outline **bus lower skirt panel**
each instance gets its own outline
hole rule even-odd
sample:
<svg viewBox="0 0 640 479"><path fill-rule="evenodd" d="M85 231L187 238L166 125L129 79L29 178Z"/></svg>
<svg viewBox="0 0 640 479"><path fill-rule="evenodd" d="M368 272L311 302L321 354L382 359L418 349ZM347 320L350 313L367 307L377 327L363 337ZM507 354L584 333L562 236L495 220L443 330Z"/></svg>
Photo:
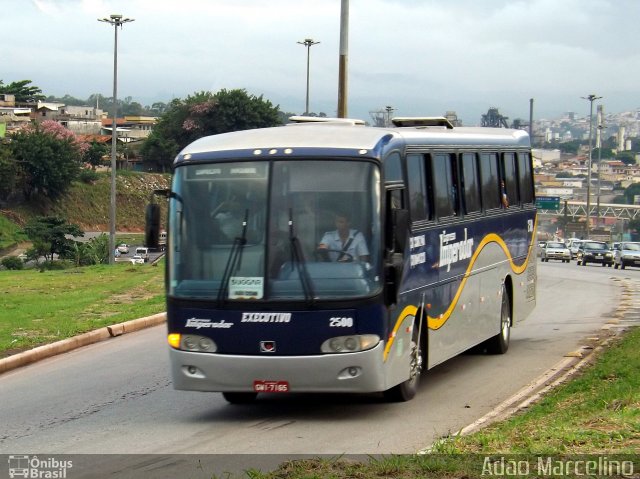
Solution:
<svg viewBox="0 0 640 479"><path fill-rule="evenodd" d="M386 377L387 366L383 362L384 342L371 350L355 353L278 357L226 355L189 352L171 349L170 354L174 389L183 390L223 392L254 392L268 385L264 392L323 392L362 393L383 391L394 385Z"/></svg>

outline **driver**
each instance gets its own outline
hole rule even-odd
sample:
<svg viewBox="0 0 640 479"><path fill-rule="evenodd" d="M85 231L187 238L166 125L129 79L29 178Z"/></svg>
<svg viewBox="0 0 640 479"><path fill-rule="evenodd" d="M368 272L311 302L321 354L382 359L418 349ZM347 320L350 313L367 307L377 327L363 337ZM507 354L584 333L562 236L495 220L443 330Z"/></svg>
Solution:
<svg viewBox="0 0 640 479"><path fill-rule="evenodd" d="M345 262L356 261L369 262L369 253L364 236L361 232L350 228L350 217L344 212L338 212L335 216L335 220L336 230L327 232L323 236L318 246L318 251L326 258L331 261Z"/></svg>

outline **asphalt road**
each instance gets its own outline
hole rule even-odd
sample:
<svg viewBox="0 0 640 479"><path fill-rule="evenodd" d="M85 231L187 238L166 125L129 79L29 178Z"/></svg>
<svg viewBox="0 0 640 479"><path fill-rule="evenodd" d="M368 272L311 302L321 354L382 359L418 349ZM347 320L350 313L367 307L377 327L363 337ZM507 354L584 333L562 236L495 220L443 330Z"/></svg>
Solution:
<svg viewBox="0 0 640 479"><path fill-rule="evenodd" d="M512 330L510 351L505 356L461 355L424 374L418 397L407 403L386 404L379 395L314 395L264 396L253 405L229 405L220 394L174 391L171 385L164 325L82 348L0 376L0 454L152 453L269 454L370 454L415 453L444 435L456 432L485 414L556 364L567 354L582 345L587 336L597 335L616 309L622 293L621 279L627 278L640 283L640 271L623 271L597 266L578 267L574 263L539 263L538 305L532 316Z"/></svg>

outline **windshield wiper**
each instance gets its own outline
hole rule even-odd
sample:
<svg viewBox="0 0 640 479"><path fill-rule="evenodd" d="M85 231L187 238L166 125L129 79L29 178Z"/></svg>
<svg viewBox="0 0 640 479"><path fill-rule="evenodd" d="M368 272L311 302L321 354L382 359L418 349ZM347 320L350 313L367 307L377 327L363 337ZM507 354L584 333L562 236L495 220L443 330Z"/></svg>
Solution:
<svg viewBox="0 0 640 479"><path fill-rule="evenodd" d="M305 298L309 302L313 304L315 299L312 282L306 267L306 261L302 252L300 242L294 232L294 225L292 209L290 207L289 212L289 234L291 257L293 264L297 265L299 275Z"/></svg>
<svg viewBox="0 0 640 479"><path fill-rule="evenodd" d="M235 236L224 271L217 299L218 303L220 304L225 300L228 293L228 288L232 272L241 265L241 258L244 247L247 242L246 238L249 212L246 208L244 219L242 225L242 231L241 236Z"/></svg>

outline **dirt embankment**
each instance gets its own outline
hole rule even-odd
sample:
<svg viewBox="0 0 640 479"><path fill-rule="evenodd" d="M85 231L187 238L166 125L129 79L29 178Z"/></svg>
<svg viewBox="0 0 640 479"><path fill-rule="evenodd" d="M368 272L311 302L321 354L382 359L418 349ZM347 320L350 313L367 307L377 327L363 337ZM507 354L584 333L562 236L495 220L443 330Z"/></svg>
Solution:
<svg viewBox="0 0 640 479"><path fill-rule="evenodd" d="M65 218L69 224L76 224L85 231L109 231L110 219L110 175L102 174L96 181L89 183L75 182L66 194L54 201L40 199L31 201L0 212L11 221L21 227L33 217L42 216L57 216ZM154 190L170 188L170 174L125 172L118 174L116 184L116 230L120 232L144 232L145 209L150 200ZM163 210L160 218L165 218L164 202L156 199Z"/></svg>

